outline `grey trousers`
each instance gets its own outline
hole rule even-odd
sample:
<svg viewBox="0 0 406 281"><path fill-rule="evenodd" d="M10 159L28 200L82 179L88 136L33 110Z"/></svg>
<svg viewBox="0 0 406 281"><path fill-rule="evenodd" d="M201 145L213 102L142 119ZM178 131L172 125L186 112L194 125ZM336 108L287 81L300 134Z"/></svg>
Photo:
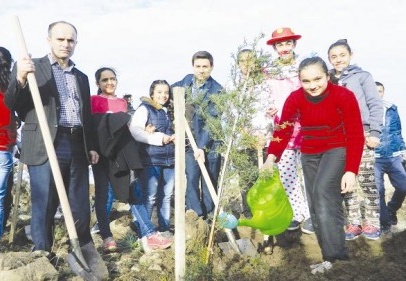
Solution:
<svg viewBox="0 0 406 281"><path fill-rule="evenodd" d="M323 260L332 262L336 260L348 259L348 251L345 244L343 197L341 193L341 181L344 171L346 152L345 148L336 148L317 154L302 154L301 159L304 176L306 192L312 221L322 254Z"/></svg>

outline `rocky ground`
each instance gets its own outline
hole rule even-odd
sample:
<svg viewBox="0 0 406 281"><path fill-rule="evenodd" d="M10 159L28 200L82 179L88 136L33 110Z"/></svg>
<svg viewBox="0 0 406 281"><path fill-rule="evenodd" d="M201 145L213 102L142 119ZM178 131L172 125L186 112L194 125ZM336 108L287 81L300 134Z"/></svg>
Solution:
<svg viewBox="0 0 406 281"><path fill-rule="evenodd" d="M351 257L349 261L337 262L330 271L323 274L311 275L309 265L320 261L321 257L315 235L303 234L299 231L281 234L270 239L271 245L270 252L261 252L262 234L248 227L239 227L234 233L238 243L247 248L240 254L232 251L226 234L223 229L216 232L211 262L206 266L204 259L209 229L209 224L188 212L186 219L187 250L186 255L187 266L185 280L344 280L386 280L406 280L406 220L406 204L398 214L400 221L392 237L385 237L375 241L369 241L362 237L356 240L347 242ZM38 252L34 255L29 252L33 244L26 236L25 230L29 222L29 190L26 185L20 201L17 230L13 242L9 240L9 223L0 245L0 280L66 280L77 281L82 279L72 273L66 262L68 236L62 219L57 221L54 250L58 259L54 268ZM174 248L147 254L142 252L132 224L132 218L126 205L116 203L111 218L111 229L120 249L114 253L102 253L100 235L93 235L95 243L107 264L110 274L110 280L174 280ZM11 278L9 273L19 273ZM393 188L388 186L390 192Z"/></svg>

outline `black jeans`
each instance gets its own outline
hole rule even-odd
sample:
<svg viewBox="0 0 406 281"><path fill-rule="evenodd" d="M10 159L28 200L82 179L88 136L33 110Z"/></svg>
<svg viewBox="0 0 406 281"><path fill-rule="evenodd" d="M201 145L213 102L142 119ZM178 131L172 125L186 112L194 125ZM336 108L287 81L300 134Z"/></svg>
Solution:
<svg viewBox="0 0 406 281"><path fill-rule="evenodd" d="M322 252L323 259L332 262L338 259L348 259L348 251L345 244L344 217L343 204L343 196L341 193L341 181L344 171L346 152L345 148L336 148L317 154L302 154L301 158L307 196L312 221L318 241L320 247Z"/></svg>
<svg viewBox="0 0 406 281"><path fill-rule="evenodd" d="M102 240L112 236L109 224L110 224L109 213L107 209L108 199L108 192L110 179L109 178L109 163L107 158L101 155L97 164L92 165L93 172L95 185L95 210Z"/></svg>

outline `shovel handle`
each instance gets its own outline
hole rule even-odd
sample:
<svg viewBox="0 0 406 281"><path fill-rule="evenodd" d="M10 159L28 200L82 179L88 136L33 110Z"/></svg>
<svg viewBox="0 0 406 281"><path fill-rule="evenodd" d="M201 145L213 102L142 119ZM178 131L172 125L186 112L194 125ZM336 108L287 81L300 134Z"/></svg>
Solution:
<svg viewBox="0 0 406 281"><path fill-rule="evenodd" d="M201 171L203 177L206 182L209 191L213 201L216 207L218 204L218 196L213 185L204 163L202 159L198 157L197 161ZM197 151L198 148L195 140L192 133L189 125L185 117L184 116L185 131L193 150L193 151Z"/></svg>

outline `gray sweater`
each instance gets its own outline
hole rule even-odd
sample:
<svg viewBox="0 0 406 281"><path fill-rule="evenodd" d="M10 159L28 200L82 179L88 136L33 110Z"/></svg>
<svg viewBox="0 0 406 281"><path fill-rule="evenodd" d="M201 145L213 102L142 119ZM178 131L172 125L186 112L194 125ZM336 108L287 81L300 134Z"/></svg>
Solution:
<svg viewBox="0 0 406 281"><path fill-rule="evenodd" d="M383 108L382 100L379 96L375 82L371 74L363 70L359 67L355 65L350 65L344 68L338 81L338 85L342 85L352 91L355 95L358 102L365 131L370 133L371 135L379 138L381 132L383 116L384 113ZM330 72L331 76L335 76L335 71L333 68Z"/></svg>

